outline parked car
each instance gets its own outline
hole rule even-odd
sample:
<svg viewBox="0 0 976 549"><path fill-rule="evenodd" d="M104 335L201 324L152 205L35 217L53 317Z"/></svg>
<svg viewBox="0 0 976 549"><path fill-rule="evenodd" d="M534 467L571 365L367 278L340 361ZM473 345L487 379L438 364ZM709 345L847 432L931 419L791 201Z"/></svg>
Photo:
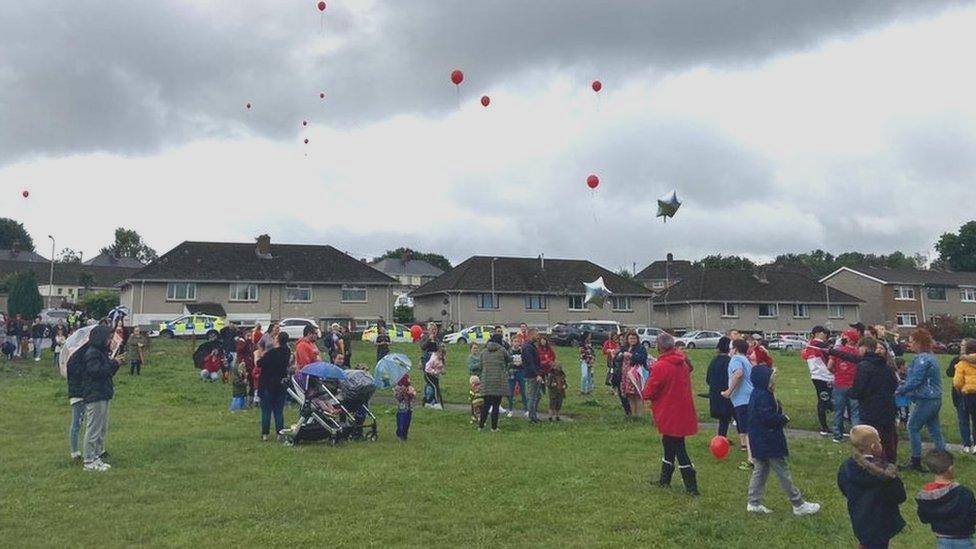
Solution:
<svg viewBox="0 0 976 549"><path fill-rule="evenodd" d="M767 348L773 350L799 351L805 348L807 344L807 339L797 335L781 335L778 339L774 339L768 343Z"/></svg>
<svg viewBox="0 0 976 549"><path fill-rule="evenodd" d="M932 352L936 354L948 354L949 352L947 345L938 341L933 341L932 346Z"/></svg>
<svg viewBox="0 0 976 549"><path fill-rule="evenodd" d="M402 324L387 324L388 335L392 343L409 343L413 341L409 327ZM365 330L361 336L361 340L366 342L375 343L377 335L377 325L372 325Z"/></svg>
<svg viewBox="0 0 976 549"><path fill-rule="evenodd" d="M279 324L281 333L287 333L291 341L294 341L303 337L305 326L313 326L321 333L318 325L314 320L302 318L287 318L281 320Z"/></svg>
<svg viewBox="0 0 976 549"><path fill-rule="evenodd" d="M55 325L59 319L60 320L66 323L68 316L73 312L66 309L51 308L41 310L39 315L43 324Z"/></svg>
<svg viewBox="0 0 976 549"><path fill-rule="evenodd" d="M590 334L591 344L595 347L600 346L609 339L611 332L620 335L622 331L619 323L615 321L595 320L589 320L578 323L578 328L581 337L583 332L587 332Z"/></svg>
<svg viewBox="0 0 976 549"><path fill-rule="evenodd" d="M719 340L723 335L719 332L699 330L695 330L687 333L681 337L676 339L676 343L680 344L689 349L701 348L712 349L716 348Z"/></svg>
<svg viewBox="0 0 976 549"><path fill-rule="evenodd" d="M578 323L557 323L550 330L552 341L555 345L566 346L575 346L579 344L580 332Z"/></svg>
<svg viewBox="0 0 976 549"><path fill-rule="evenodd" d="M195 314L197 315L184 315L172 321L160 323L157 331L157 335L167 338L190 336L201 337L205 337L208 339L216 339L220 330L227 325L226 318L209 315Z"/></svg>
<svg viewBox="0 0 976 549"><path fill-rule="evenodd" d="M494 330L494 326L482 325L476 325L463 329L459 331L447 334L443 338L443 343L448 344L458 344L477 343L482 344L487 343Z"/></svg>
<svg viewBox="0 0 976 549"><path fill-rule="evenodd" d="M636 331L641 343L646 347L650 349L656 346L657 337L662 333L666 333L665 330L656 327L636 326L631 328Z"/></svg>

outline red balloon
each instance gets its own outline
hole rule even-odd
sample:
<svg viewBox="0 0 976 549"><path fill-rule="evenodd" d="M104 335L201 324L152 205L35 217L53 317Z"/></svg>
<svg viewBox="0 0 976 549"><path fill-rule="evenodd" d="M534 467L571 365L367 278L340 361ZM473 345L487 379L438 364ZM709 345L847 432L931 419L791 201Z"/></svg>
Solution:
<svg viewBox="0 0 976 549"><path fill-rule="evenodd" d="M325 94L326 93L322 92L321 91L319 95L320 99L324 99L325 95Z"/></svg>
<svg viewBox="0 0 976 549"><path fill-rule="evenodd" d="M246 104L246 109L250 110L251 108L251 104L249 103Z"/></svg>
<svg viewBox="0 0 976 549"><path fill-rule="evenodd" d="M24 190L22 191L22 195L24 198L28 198L29 196L29 192L28 190Z"/></svg>
<svg viewBox="0 0 976 549"><path fill-rule="evenodd" d="M416 341L420 339L423 333L423 328L419 325L414 324L410 329L410 333L414 341Z"/></svg>
<svg viewBox="0 0 976 549"><path fill-rule="evenodd" d="M306 146L309 142L309 141L306 137L304 140L304 144L306 144Z"/></svg>
<svg viewBox="0 0 976 549"><path fill-rule="evenodd" d="M451 80L453 84L458 85L463 82L464 76L462 70L455 69L451 74Z"/></svg>
<svg viewBox="0 0 976 549"><path fill-rule="evenodd" d="M717 435L711 439L709 446L710 451L715 458L719 460L724 460L730 452L730 444L727 438L719 435Z"/></svg>
<svg viewBox="0 0 976 549"><path fill-rule="evenodd" d="M602 87L602 83L598 80L594 80L591 85L592 88L594 92L597 92L601 91Z"/></svg>
<svg viewBox="0 0 976 549"><path fill-rule="evenodd" d="M586 182L590 189L596 189L599 185L600 182L598 176L592 174L587 177Z"/></svg>
<svg viewBox="0 0 976 549"><path fill-rule="evenodd" d="M481 97L481 103L484 107L488 107L490 103L490 98L486 95Z"/></svg>
<svg viewBox="0 0 976 549"><path fill-rule="evenodd" d="M320 1L317 3L317 7L320 12L323 12L326 8L326 4L324 1Z"/></svg>

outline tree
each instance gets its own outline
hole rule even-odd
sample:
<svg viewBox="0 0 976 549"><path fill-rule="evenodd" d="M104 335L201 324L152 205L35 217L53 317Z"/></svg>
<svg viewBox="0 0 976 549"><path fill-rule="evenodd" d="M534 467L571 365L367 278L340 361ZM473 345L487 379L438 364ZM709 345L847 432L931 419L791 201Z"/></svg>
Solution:
<svg viewBox="0 0 976 549"><path fill-rule="evenodd" d="M35 246L32 238L21 223L9 218L0 218L0 249L16 250L23 251L35 251Z"/></svg>
<svg viewBox="0 0 976 549"><path fill-rule="evenodd" d="M927 329L936 341L945 342L955 341L962 337L962 328L956 318L949 315L939 315L931 318L929 321L921 323L918 327Z"/></svg>
<svg viewBox="0 0 976 549"><path fill-rule="evenodd" d="M120 293L109 290L102 290L104 291L92 292L87 293L79 299L78 305L93 318L99 319L105 317L111 309L119 305Z"/></svg>
<svg viewBox="0 0 976 549"><path fill-rule="evenodd" d="M618 270L616 274L624 278L629 279L633 279L634 275L629 270L625 268L622 268Z"/></svg>
<svg viewBox="0 0 976 549"><path fill-rule="evenodd" d="M429 253L418 252L406 247L401 247L394 250L389 250L373 261L389 258L394 258L404 260L415 259L425 261L438 268L444 271L448 271L452 268L451 264L447 258L439 254L427 252Z"/></svg>
<svg viewBox="0 0 976 549"><path fill-rule="evenodd" d="M113 244L100 250L101 253L106 253L115 257L123 257L134 258L143 263L150 263L158 257L156 252L143 241L141 236L136 231L127 229L121 227L116 229L115 234L115 240Z"/></svg>
<svg viewBox="0 0 976 549"><path fill-rule="evenodd" d="M919 254L909 256L900 251L896 251L890 254L867 254L855 251L845 252L835 256L822 250L818 249L807 253L793 253L780 255L775 259L774 264L781 265L801 265L809 268L815 276L820 277L826 276L841 267L852 267L863 266L886 267L896 269L908 269L924 267L925 258Z"/></svg>
<svg viewBox="0 0 976 549"><path fill-rule="evenodd" d="M717 255L709 255L696 262L694 266L698 268L711 269L734 270L750 270L756 266L750 259L732 255L726 256L719 254Z"/></svg>
<svg viewBox="0 0 976 549"><path fill-rule="evenodd" d="M972 272L976 271L976 221L969 221L960 227L958 233L944 233L935 246L940 255L939 259L947 264L952 270Z"/></svg>
<svg viewBox="0 0 976 549"><path fill-rule="evenodd" d="M73 249L68 248L64 248L57 256L57 262L62 263L81 263L81 255Z"/></svg>
<svg viewBox="0 0 976 549"><path fill-rule="evenodd" d="M24 318L33 319L42 309L44 305L43 300L39 292L35 275L31 270L12 275L8 280L9 293L7 307L9 316L19 314Z"/></svg>
<svg viewBox="0 0 976 549"><path fill-rule="evenodd" d="M394 322L404 324L414 322L414 315L413 308L405 305L399 305L395 307L393 317Z"/></svg>

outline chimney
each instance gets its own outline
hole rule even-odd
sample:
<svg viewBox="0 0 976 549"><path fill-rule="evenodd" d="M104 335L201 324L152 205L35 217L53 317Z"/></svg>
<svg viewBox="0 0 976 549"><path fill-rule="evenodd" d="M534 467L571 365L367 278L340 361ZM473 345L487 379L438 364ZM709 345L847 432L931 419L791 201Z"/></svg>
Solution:
<svg viewBox="0 0 976 549"><path fill-rule="evenodd" d="M674 258L673 259L673 254L669 252L668 254L667 252L666 259L667 263L672 263Z"/></svg>
<svg viewBox="0 0 976 549"><path fill-rule="evenodd" d="M263 234L257 237L256 256L266 259L271 259L270 240L270 236L266 234Z"/></svg>
<svg viewBox="0 0 976 549"><path fill-rule="evenodd" d="M543 270L545 269L544 253L539 255L540 265L540 269Z"/></svg>
<svg viewBox="0 0 976 549"><path fill-rule="evenodd" d="M766 269L764 266L758 266L753 269L753 277L761 283L764 284L768 284L768 279Z"/></svg>

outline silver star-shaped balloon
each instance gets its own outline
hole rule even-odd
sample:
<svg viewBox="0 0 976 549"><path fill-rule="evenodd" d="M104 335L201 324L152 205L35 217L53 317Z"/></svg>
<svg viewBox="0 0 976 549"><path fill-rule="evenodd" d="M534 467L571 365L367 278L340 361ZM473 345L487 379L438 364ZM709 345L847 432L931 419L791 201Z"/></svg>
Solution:
<svg viewBox="0 0 976 549"><path fill-rule="evenodd" d="M584 304L588 304L592 303L601 308L604 307L606 298L613 293L606 287L602 276L590 283L583 283L585 290Z"/></svg>
<svg viewBox="0 0 976 549"><path fill-rule="evenodd" d="M673 217L681 205L681 201L677 199L676 190L673 190L668 193L657 200L658 206L658 211L656 217L662 217L665 223L669 217Z"/></svg>

